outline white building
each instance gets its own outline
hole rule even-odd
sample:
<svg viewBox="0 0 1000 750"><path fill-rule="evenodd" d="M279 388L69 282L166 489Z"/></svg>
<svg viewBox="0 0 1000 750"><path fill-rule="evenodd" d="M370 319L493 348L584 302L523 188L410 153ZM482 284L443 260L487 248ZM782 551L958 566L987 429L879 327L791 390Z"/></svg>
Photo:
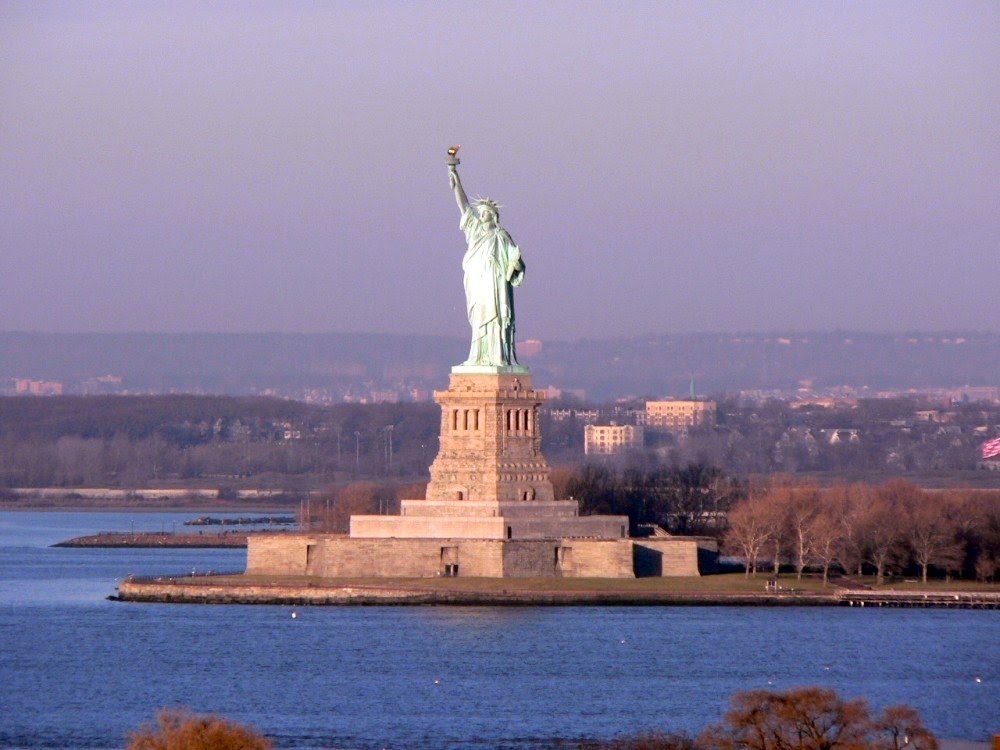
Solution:
<svg viewBox="0 0 1000 750"><path fill-rule="evenodd" d="M597 425L589 424L584 427L585 449L585 455L609 455L622 453L629 450L642 448L644 441L644 427L636 425Z"/></svg>

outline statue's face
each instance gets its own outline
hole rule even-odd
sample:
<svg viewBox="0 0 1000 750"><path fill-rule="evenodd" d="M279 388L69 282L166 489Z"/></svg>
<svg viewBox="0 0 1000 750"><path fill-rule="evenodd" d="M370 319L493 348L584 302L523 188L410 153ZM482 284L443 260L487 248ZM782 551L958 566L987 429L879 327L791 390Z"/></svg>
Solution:
<svg viewBox="0 0 1000 750"><path fill-rule="evenodd" d="M482 222L488 226L494 226L498 217L496 212L491 207L484 205L478 207L480 219Z"/></svg>

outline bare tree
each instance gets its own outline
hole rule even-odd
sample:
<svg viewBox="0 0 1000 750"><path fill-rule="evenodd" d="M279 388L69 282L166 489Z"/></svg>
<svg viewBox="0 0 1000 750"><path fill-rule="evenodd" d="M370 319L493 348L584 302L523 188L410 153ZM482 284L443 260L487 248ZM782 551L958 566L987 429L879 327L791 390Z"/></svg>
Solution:
<svg viewBox="0 0 1000 750"><path fill-rule="evenodd" d="M973 575L978 581L985 581L994 577L1000 564L1000 491L981 491L965 489L947 493L949 501L944 506L947 515L956 529L956 536L965 548L962 573Z"/></svg>
<svg viewBox="0 0 1000 750"><path fill-rule="evenodd" d="M873 736L869 746L876 750L926 750L938 750L938 742L932 732L926 728L916 710L906 705L887 706L873 725Z"/></svg>
<svg viewBox="0 0 1000 750"><path fill-rule="evenodd" d="M862 699L843 701L833 690L808 686L781 692L755 690L737 693L730 699L730 707L721 723L711 726L698 736L696 743L700 750L853 750L865 747L871 730L871 720L867 703Z"/></svg>
<svg viewBox="0 0 1000 750"><path fill-rule="evenodd" d="M817 512L808 522L806 531L809 541L808 553L810 562L822 568L822 579L824 586L828 583L830 567L838 560L838 550L842 540L843 530L837 506L833 499L824 495L825 502L821 502Z"/></svg>
<svg viewBox="0 0 1000 750"><path fill-rule="evenodd" d="M728 528L724 536L723 547L743 556L745 563L745 576L756 575L758 558L764 547L769 541L773 532L773 526L769 501L763 488L751 486L748 497L733 508L728 515Z"/></svg>
<svg viewBox="0 0 1000 750"><path fill-rule="evenodd" d="M908 706L890 706L877 718L873 719L865 699L843 700L831 688L805 687L778 692L756 690L737 693L732 696L729 709L721 722L710 726L698 736L695 742L697 750L862 750L939 750L936 738L923 724L917 712Z"/></svg>
<svg viewBox="0 0 1000 750"><path fill-rule="evenodd" d="M843 484L833 486L824 494L835 509L840 530L839 537L836 546L836 558L845 572L861 575L865 556L865 545L863 536L864 516L872 502L873 490L869 485L859 483L849 485Z"/></svg>
<svg viewBox="0 0 1000 750"><path fill-rule="evenodd" d="M803 572L807 564L814 542L811 533L813 521L819 515L819 490L813 482L796 485L789 484L782 488L784 512L784 534L793 557L797 580L801 580Z"/></svg>
<svg viewBox="0 0 1000 750"><path fill-rule="evenodd" d="M156 728L145 724L137 731L130 733L128 750L269 750L272 746L271 742L255 731L214 715L195 715L184 709L169 709L158 712Z"/></svg>
<svg viewBox="0 0 1000 750"><path fill-rule="evenodd" d="M912 502L913 495L920 492L918 487L902 480L893 480L876 488L871 505L861 513L862 534L868 561L876 568L876 585L884 585L885 573L901 558L903 537L901 515L908 503Z"/></svg>
<svg viewBox="0 0 1000 750"><path fill-rule="evenodd" d="M790 554L799 578L806 563L808 541L805 533L808 520L815 514L817 505L817 493L814 485L803 485L789 475L773 475L764 486L764 519L769 528L769 544L773 549L773 572L776 576L779 572L783 552L787 550Z"/></svg>
<svg viewBox="0 0 1000 750"><path fill-rule="evenodd" d="M309 518L307 524L320 530L335 533L348 533L350 525L350 516L355 515L394 515L399 513L399 497L418 497L423 494L422 485L414 484L401 487L392 482L378 483L361 481L352 483L342 487L330 487L310 498L308 505Z"/></svg>
<svg viewBox="0 0 1000 750"><path fill-rule="evenodd" d="M953 570L961 565L963 554L963 545L956 541L956 529L938 498L919 491L906 496L904 510L901 519L905 532L906 540L912 552L914 559L921 568L922 581L926 583L928 579L928 567L934 565L949 570Z"/></svg>

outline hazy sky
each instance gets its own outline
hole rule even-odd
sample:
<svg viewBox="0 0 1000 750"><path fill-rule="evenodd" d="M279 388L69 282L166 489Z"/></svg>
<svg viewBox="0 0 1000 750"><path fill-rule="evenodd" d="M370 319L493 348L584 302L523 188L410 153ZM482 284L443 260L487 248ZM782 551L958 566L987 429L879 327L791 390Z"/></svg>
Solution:
<svg viewBox="0 0 1000 750"><path fill-rule="evenodd" d="M488 194L502 202L501 220L523 250L528 274L517 295L518 337L567 338L660 332L855 328L882 330L1000 328L1000 2L962 2L420 3L6 2L0 12L0 330L77 331L343 331L467 333L460 261L465 248L443 161L447 145L463 143L461 175L471 196Z"/></svg>

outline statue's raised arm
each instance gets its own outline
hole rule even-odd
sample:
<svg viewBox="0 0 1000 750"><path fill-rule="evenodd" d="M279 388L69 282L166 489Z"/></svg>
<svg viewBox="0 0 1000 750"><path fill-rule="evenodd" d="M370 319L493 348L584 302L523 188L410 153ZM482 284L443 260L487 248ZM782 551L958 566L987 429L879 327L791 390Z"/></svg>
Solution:
<svg viewBox="0 0 1000 750"><path fill-rule="evenodd" d="M450 185L454 193L457 204L461 213L464 213L469 206L468 198L461 183L457 170L457 164L449 164L449 177Z"/></svg>
<svg viewBox="0 0 1000 750"><path fill-rule="evenodd" d="M469 356L463 366L513 369L523 371L517 362L514 344L514 318L513 289L523 281L525 267L518 248L509 235L499 224L499 204L488 198L477 199L475 206L471 206L457 172L457 146L448 150L449 181L462 216L459 227L465 236L467 248L462 264L469 322L472 329L472 340Z"/></svg>

